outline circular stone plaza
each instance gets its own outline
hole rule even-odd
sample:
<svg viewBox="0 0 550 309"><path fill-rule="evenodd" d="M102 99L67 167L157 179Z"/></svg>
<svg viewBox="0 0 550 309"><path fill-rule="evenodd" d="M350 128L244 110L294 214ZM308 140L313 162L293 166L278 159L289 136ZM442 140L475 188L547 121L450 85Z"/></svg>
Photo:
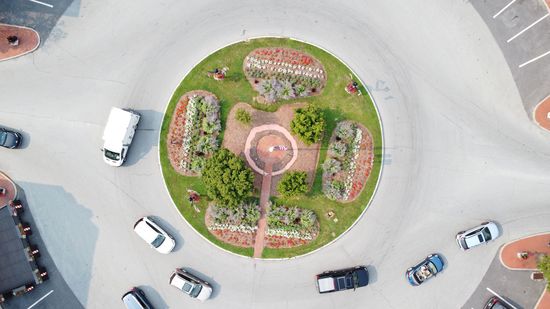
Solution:
<svg viewBox="0 0 550 309"><path fill-rule="evenodd" d="M0 3L0 181L0 307L5 308L123 308L135 300L157 308L335 308L346 306L377 308L483 308L496 302L507 308L550 308L550 78L550 2L545 0L456 2L451 0L342 2L250 1L113 1L7 0ZM119 168L104 164L118 158L125 162Z"/></svg>

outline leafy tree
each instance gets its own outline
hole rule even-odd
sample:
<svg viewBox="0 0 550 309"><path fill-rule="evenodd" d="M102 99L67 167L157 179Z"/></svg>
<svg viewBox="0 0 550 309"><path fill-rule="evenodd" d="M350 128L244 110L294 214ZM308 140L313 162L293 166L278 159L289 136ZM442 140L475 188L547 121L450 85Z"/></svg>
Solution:
<svg viewBox="0 0 550 309"><path fill-rule="evenodd" d="M207 195L221 205L228 207L237 207L252 192L254 176L252 171L246 166L242 159L231 152L224 148L214 154L210 158L206 160L205 166L202 172L202 179L207 188Z"/></svg>
<svg viewBox="0 0 550 309"><path fill-rule="evenodd" d="M550 282L550 256L546 255L539 261L538 265L538 268L544 275L546 282ZM550 290L550 284L547 284L547 288L549 292Z"/></svg>
<svg viewBox="0 0 550 309"><path fill-rule="evenodd" d="M308 191L308 187L306 179L308 175L304 172L289 172L284 175L278 185L278 190L283 196L288 197L306 193Z"/></svg>
<svg viewBox="0 0 550 309"><path fill-rule="evenodd" d="M324 129L325 124L323 115L322 111L313 105L310 104L303 108L296 109L295 115L291 123L291 129L292 133L296 135L307 145L309 145L317 142L321 139Z"/></svg>
<svg viewBox="0 0 550 309"><path fill-rule="evenodd" d="M251 116L250 113L245 110L246 109L239 109L237 110L236 115L236 119L240 122L246 125L250 124L251 120Z"/></svg>

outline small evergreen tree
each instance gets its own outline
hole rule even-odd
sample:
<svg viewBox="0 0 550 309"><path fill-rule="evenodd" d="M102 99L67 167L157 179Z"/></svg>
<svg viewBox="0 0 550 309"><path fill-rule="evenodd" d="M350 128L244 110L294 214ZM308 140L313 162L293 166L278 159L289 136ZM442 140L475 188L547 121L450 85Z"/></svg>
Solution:
<svg viewBox="0 0 550 309"><path fill-rule="evenodd" d="M240 122L246 125L250 124L251 120L251 116L250 113L245 110L240 108L240 109L237 110L236 115L236 119Z"/></svg>
<svg viewBox="0 0 550 309"><path fill-rule="evenodd" d="M278 190L284 197L289 197L306 193L308 190L308 185L306 180L308 175L303 171L301 172L291 172L284 174L284 175L278 185Z"/></svg>
<svg viewBox="0 0 550 309"><path fill-rule="evenodd" d="M323 115L322 111L313 105L310 104L303 108L296 109L295 115L291 123L291 129L292 133L298 136L306 145L310 145L317 142L321 139L324 129L325 124Z"/></svg>

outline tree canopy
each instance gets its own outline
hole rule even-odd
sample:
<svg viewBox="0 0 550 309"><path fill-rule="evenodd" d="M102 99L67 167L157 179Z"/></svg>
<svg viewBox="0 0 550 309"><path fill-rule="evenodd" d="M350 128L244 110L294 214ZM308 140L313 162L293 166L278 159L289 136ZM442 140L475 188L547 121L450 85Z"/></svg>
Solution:
<svg viewBox="0 0 550 309"><path fill-rule="evenodd" d="M249 196L252 191L254 178L253 172L246 166L243 160L228 150L224 148L214 154L213 156L206 160L205 166L202 172L202 179L206 187L208 196L217 202L220 206L233 207L237 207L245 198Z"/></svg>
<svg viewBox="0 0 550 309"><path fill-rule="evenodd" d="M313 105L310 104L305 107L297 109L294 117L291 123L291 129L292 133L298 136L306 145L310 145L317 142L321 139L324 129L325 123L323 114L321 110Z"/></svg>
<svg viewBox="0 0 550 309"><path fill-rule="evenodd" d="M280 181L278 185L278 190L283 196L288 197L306 193L308 190L308 185L306 180L307 176L306 172L300 171L296 171L298 172L293 172L285 173Z"/></svg>

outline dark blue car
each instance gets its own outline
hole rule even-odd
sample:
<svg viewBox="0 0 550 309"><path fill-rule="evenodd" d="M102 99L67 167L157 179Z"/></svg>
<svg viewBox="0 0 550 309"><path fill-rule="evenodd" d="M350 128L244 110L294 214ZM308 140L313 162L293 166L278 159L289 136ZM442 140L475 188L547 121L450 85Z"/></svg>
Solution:
<svg viewBox="0 0 550 309"><path fill-rule="evenodd" d="M0 146L11 149L18 148L21 142L22 138L20 134L19 133L4 129L5 128L0 128Z"/></svg>
<svg viewBox="0 0 550 309"><path fill-rule="evenodd" d="M444 269L444 263L440 256L436 254L430 254L426 259L415 266L410 268L406 272L406 276L410 284L414 286L418 286L429 279L435 276Z"/></svg>

